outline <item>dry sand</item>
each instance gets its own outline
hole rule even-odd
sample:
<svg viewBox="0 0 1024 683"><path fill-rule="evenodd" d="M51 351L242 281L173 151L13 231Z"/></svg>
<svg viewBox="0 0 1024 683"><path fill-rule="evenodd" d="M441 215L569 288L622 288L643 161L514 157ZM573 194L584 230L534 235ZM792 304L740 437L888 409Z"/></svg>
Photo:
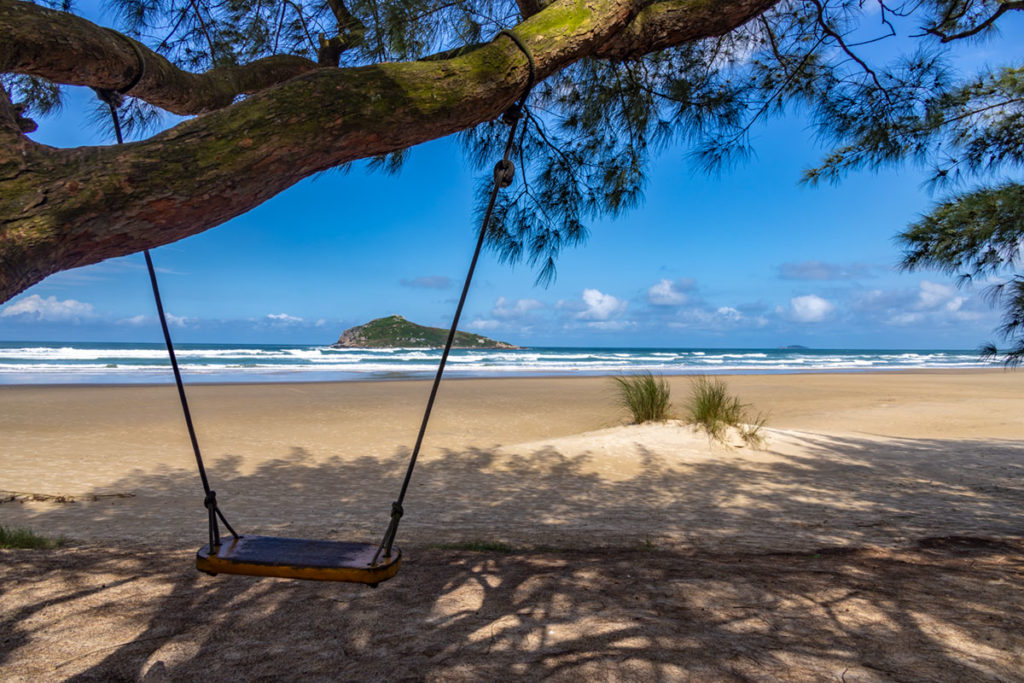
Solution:
<svg viewBox="0 0 1024 683"><path fill-rule="evenodd" d="M747 680L1024 680L1024 375L1001 370L729 377L730 389L770 416L764 449L716 444L683 424L627 426L607 378L454 380L443 386L409 496L399 539L408 559L400 575L376 591L354 586L198 575L189 556L206 536L202 493L172 387L1 387L0 397L0 524L74 538L72 547L54 551L0 551L0 679L246 679L265 677L371 680L540 678ZM196 386L189 395L211 477L227 516L246 533L376 541L385 526L429 387L425 382L372 383ZM458 549L471 542L499 543L514 553ZM671 381L677 403L686 396L686 377Z"/></svg>

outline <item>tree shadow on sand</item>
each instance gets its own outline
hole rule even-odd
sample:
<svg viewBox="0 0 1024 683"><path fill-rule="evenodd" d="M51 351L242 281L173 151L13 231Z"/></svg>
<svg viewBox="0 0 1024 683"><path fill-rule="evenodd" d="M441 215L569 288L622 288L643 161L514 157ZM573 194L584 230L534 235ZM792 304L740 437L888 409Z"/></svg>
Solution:
<svg viewBox="0 0 1024 683"><path fill-rule="evenodd" d="M635 444L639 472L625 481L607 481L588 469L591 456L544 448L520 457L482 448L444 454L418 469L400 535L408 558L400 574L376 591L357 586L200 575L190 568L191 551L182 549L183 529L194 528L197 547L205 535L198 483L182 472L128 475L114 487L137 497L67 505L3 505L0 513L44 532L70 533L76 523L123 541L56 551L6 551L0 571L0 667L16 678L137 679L300 677L349 680L558 678L747 680L1014 679L1024 670L1024 549L1019 511L1024 500L1024 450L1018 442L859 439L800 435L804 447L738 468L729 453L686 466ZM382 530L405 458L323 459L299 450L246 473L239 458L222 458L210 470L226 510L243 532L374 540ZM517 553L480 553L450 548L481 539L527 548ZM155 547L140 545L148 527L160 527Z"/></svg>
<svg viewBox="0 0 1024 683"><path fill-rule="evenodd" d="M785 434L776 440L789 439L762 459L739 457L738 452L722 449L699 460L653 450L639 442L623 447L622 458L631 462L635 473L619 482L596 474L589 452L566 453L546 445L526 454L509 454L496 449L447 450L419 464L407 499L400 537L425 544L484 539L524 546L548 545L566 548L631 545L646 540L662 545L713 550L808 550L823 546L899 545L926 536L971 535L995 538L1024 536L1019 510L1024 506L1024 445L1017 441L900 440ZM262 462L255 470L246 470L242 457L229 455L207 465L224 512L241 532L375 541L383 531L406 464L404 451L385 458L325 458L295 447L287 456ZM128 492L133 498L107 497L70 504L0 505L7 524L25 526L53 535L79 536L83 528L93 540L145 538L150 542L174 544L205 539L205 514L198 477L187 471L169 470L158 472L131 472L99 493Z"/></svg>
<svg viewBox="0 0 1024 683"><path fill-rule="evenodd" d="M55 677L82 680L290 678L349 680L577 678L667 680L688 675L703 680L880 680L1009 680L1019 677L1024 628L1022 591L1006 582L1023 569L1020 543L944 539L906 552L853 550L812 554L720 555L628 550L495 554L420 548L397 577L376 591L357 586L236 577L212 579L189 570L172 551L141 551L120 555L96 548L71 549L62 559L36 551L8 555L3 571L5 583L18 582L5 602L34 591L55 595L3 612L4 668L15 678Z"/></svg>

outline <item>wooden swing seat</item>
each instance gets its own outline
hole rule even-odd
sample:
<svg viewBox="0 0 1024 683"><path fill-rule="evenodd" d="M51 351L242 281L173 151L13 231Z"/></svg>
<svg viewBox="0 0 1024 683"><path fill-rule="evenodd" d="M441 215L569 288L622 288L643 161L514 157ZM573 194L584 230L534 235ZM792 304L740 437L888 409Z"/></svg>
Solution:
<svg viewBox="0 0 1024 683"><path fill-rule="evenodd" d="M220 546L212 553L208 543L196 552L196 568L210 574L226 574L359 583L375 585L392 577L398 572L401 560L401 551L393 546L390 557L379 557L377 564L372 563L378 547L374 544L243 535L224 539Z"/></svg>

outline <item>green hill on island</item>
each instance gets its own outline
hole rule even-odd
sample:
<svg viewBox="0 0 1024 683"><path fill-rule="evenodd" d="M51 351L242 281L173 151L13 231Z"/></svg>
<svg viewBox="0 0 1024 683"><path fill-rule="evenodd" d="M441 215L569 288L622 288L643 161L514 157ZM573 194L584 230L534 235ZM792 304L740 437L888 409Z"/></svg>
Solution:
<svg viewBox="0 0 1024 683"><path fill-rule="evenodd" d="M399 314L373 320L363 325L350 328L344 331L332 348L378 348L411 347L439 348L444 346L448 333L448 329L422 326L408 321ZM505 342L493 340L483 336L457 330L452 348L497 349L516 349L521 348Z"/></svg>

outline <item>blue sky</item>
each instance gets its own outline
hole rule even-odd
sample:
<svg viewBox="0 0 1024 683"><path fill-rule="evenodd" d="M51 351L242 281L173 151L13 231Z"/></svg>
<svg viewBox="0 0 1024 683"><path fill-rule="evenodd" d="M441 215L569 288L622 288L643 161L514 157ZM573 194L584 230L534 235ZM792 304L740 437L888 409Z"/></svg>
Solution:
<svg viewBox="0 0 1024 683"><path fill-rule="evenodd" d="M851 174L839 187L802 187L799 173L822 157L806 121L795 114L757 129L754 158L714 178L694 174L682 148L670 149L653 163L644 205L617 219L593 223L588 244L562 254L555 284L537 288L529 267L508 268L486 253L481 261L460 328L524 345L772 347L791 344L832 348L972 348L990 338L998 320L977 290L961 290L938 272L896 273L899 254L892 237L937 200L924 185L925 170L910 168ZM176 342L331 343L344 328L395 312L422 324L448 326L473 245L474 173L453 140L439 140L416 148L399 176L369 173L358 163L349 173L332 172L305 181L228 224L153 251ZM0 341L160 341L141 254L54 275L0 307ZM63 115L42 120L34 139L55 146L107 143L84 123L93 101L90 90L71 88ZM1003 43L978 46L973 60L998 63L1000 45L1013 45L1024 33L1024 21L1004 28Z"/></svg>

